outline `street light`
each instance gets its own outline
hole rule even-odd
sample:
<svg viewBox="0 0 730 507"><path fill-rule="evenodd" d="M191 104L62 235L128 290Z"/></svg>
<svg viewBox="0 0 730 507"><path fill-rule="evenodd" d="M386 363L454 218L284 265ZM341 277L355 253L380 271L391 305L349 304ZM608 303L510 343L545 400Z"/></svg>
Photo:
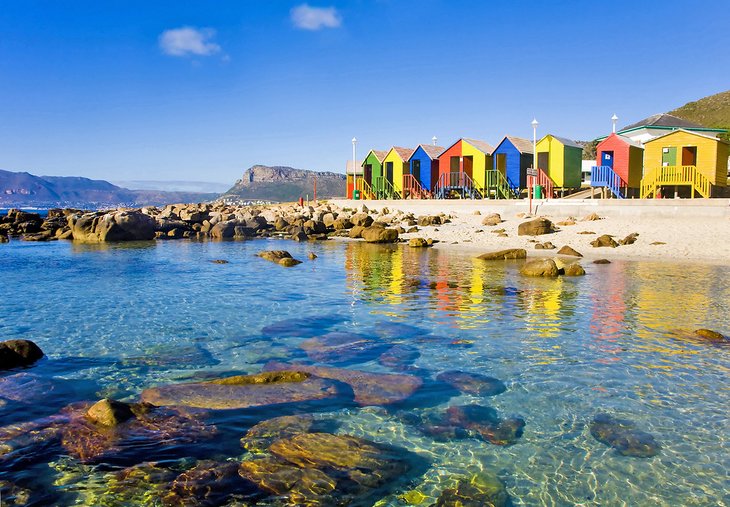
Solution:
<svg viewBox="0 0 730 507"><path fill-rule="evenodd" d="M352 137L353 156L352 160L353 162L352 166L353 170L353 192L350 198L354 198L355 183L356 173L356 147L357 141L356 137Z"/></svg>
<svg viewBox="0 0 730 507"><path fill-rule="evenodd" d="M534 118L531 124L533 128L533 169L537 170L537 162L536 141L536 130L538 125L539 125L538 121Z"/></svg>
<svg viewBox="0 0 730 507"><path fill-rule="evenodd" d="M437 137L435 136L432 137L432 142L435 147L437 143Z"/></svg>
<svg viewBox="0 0 730 507"><path fill-rule="evenodd" d="M618 118L616 114L613 114L613 115L611 118L613 126L613 133L616 133L616 123L618 119Z"/></svg>

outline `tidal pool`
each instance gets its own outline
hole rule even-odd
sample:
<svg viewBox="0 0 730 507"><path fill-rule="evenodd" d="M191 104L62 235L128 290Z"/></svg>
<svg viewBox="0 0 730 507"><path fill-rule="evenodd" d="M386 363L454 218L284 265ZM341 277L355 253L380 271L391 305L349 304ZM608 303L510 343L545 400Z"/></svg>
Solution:
<svg viewBox="0 0 730 507"><path fill-rule="evenodd" d="M518 275L518 261L482 262L463 252L331 241L301 244L278 239L237 242L167 242L111 245L12 243L0 246L0 339L33 339L48 356L32 367L0 374L0 485L5 499L14 495L32 505L177 505L188 494L200 499L195 505L452 505L460 484L478 484L485 478L502 484L511 505L730 505L728 425L730 348L693 339L692 330L702 327L730 333L730 266L628 261L596 266L585 260L586 277L535 280ZM71 431L76 404L106 397L132 402L171 385L291 367L325 377L327 394L320 399L212 410L185 407L144 416L144 432L134 430L121 441L118 432L85 438ZM305 473L296 494L257 490L244 481L269 473L267 458L299 462L275 440L279 437L314 446L359 446L374 460L346 467L326 462ZM254 425L278 416L304 416L306 429L273 431L269 440L240 442ZM304 263L288 269L254 256L262 249L285 249ZM216 475L195 472L223 466L235 477L219 481L211 494L199 496L201 485ZM89 446L102 446L105 451L88 457ZM235 474L245 461L247 480Z"/></svg>

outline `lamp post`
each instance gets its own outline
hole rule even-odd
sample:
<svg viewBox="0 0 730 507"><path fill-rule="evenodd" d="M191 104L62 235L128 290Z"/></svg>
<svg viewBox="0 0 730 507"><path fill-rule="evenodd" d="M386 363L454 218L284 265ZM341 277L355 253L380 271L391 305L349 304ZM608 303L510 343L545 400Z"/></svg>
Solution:
<svg viewBox="0 0 730 507"><path fill-rule="evenodd" d="M613 133L616 133L616 123L618 119L617 115L615 114L613 114L611 118L612 122L612 129Z"/></svg>
<svg viewBox="0 0 730 507"><path fill-rule="evenodd" d="M533 175L528 178L532 184L528 184L529 211L530 214L532 214L532 201L534 184L537 178L537 162L536 139L536 129L539 124L535 117L531 123L533 130L533 158L532 173Z"/></svg>
<svg viewBox="0 0 730 507"><path fill-rule="evenodd" d="M356 147L357 141L356 137L353 137L352 139L353 159L352 157L353 165L352 163L353 173L353 191L351 197L352 198L354 198L355 183L356 173Z"/></svg>
<svg viewBox="0 0 730 507"><path fill-rule="evenodd" d="M437 137L435 136L432 137L432 142L435 147L437 144Z"/></svg>

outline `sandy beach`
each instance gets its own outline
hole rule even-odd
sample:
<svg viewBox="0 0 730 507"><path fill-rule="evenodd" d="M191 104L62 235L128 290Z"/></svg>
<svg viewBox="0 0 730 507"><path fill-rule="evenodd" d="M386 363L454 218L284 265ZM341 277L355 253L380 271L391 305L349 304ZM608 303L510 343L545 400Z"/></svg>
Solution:
<svg viewBox="0 0 730 507"><path fill-rule="evenodd" d="M537 236L517 236L518 224L529 220L529 201L465 201L456 200L356 201L336 200L331 203L343 208L366 207L372 212L381 212L385 207L389 212L388 216L395 217L399 211L417 216L447 214L452 222L443 225L419 227L419 232L401 234L404 239L419 237L437 239L436 248L452 248L484 253L490 251L512 248L525 248L531 257L555 255L562 246L569 245L587 258L682 261L722 264L730 264L730 199L721 199L616 201L612 200L567 200L533 201L533 215L547 218L555 224L558 232ZM591 241L604 234L612 235L617 242L632 233L639 233L635 243L614 248L590 246ZM496 226L482 226L482 219L491 213L498 213L504 221ZM549 250L535 248L535 242L550 242L557 248ZM583 220L590 214L598 215L601 220ZM504 236L494 232L504 229Z"/></svg>

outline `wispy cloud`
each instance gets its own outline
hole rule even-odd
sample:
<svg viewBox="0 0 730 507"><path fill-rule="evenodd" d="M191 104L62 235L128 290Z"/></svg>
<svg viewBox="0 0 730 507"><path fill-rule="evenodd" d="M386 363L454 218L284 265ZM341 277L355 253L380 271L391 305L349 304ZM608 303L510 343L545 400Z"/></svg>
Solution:
<svg viewBox="0 0 730 507"><path fill-rule="evenodd" d="M326 28L336 28L342 25L342 18L335 7L312 7L305 3L291 9L291 19L294 26L301 29L314 31Z"/></svg>
<svg viewBox="0 0 730 507"><path fill-rule="evenodd" d="M206 28L182 27L164 31L159 37L159 45L164 54L174 56L178 56L182 57L191 55L202 56L209 56L220 52L221 47L210 40L216 35L215 29Z"/></svg>

